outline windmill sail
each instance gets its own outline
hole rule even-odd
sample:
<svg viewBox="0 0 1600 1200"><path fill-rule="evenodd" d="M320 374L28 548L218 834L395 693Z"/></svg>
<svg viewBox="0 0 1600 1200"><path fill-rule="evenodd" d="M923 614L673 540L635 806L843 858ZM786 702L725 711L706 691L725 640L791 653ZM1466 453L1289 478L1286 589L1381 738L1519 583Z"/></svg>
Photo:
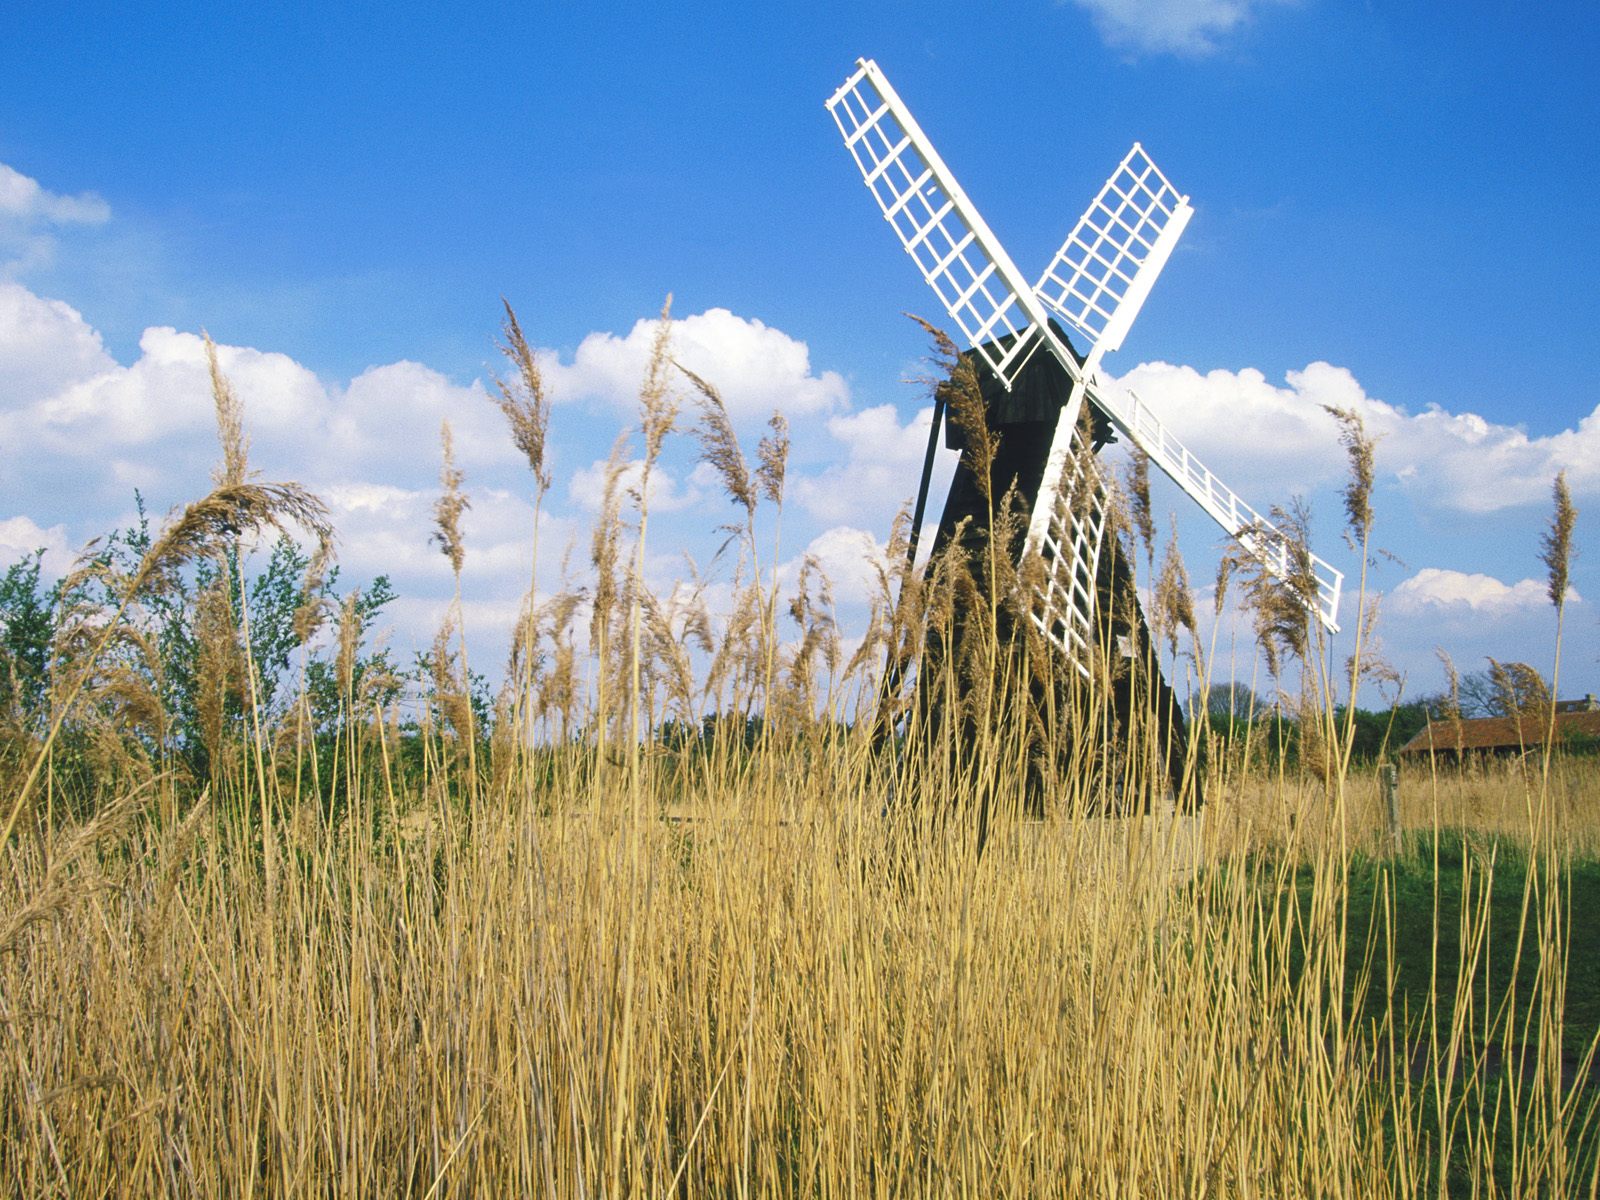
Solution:
<svg viewBox="0 0 1600 1200"><path fill-rule="evenodd" d="M826 104L872 195L895 234L970 345L1009 390L1021 367L1042 342L1055 343L1044 308L875 62L865 59ZM1055 349L1073 363L1068 371L1076 378L1076 363L1062 346Z"/></svg>
<svg viewBox="0 0 1600 1200"><path fill-rule="evenodd" d="M1115 428L1137 446L1277 578L1291 589L1331 633L1336 631L1344 573L1293 540L1242 499L1202 464L1162 423L1151 409L1130 389L1097 387L1091 400L1109 418Z"/></svg>
<svg viewBox="0 0 1600 1200"><path fill-rule="evenodd" d="M1061 362L1074 384L1058 422L1059 451L1053 450L1045 473L1051 504L1035 508L1028 548L1042 558L1046 572L1032 609L1034 622L1081 670L1091 641L1095 571L1103 527L1104 495L1096 477L1092 492L1098 517L1082 529L1071 521L1052 520L1055 499L1076 482L1067 472L1068 461L1088 461L1070 445L1085 394L1077 360L1051 329L1047 311L995 237L878 66L865 58L826 105L886 220L978 357L1009 390L1030 357L1043 345ZM1081 504L1061 509L1069 515L1085 507Z"/></svg>
<svg viewBox="0 0 1600 1200"><path fill-rule="evenodd" d="M1091 403L1276 577L1295 592L1328 629L1335 632L1343 573L1294 542L1225 485L1168 431L1138 396L1102 385L1095 372L1104 354L1118 349L1193 213L1187 197L1179 193L1136 142L1080 219L1034 289L1036 296L1050 311L1086 338L1089 347L1079 375ZM1057 515L1064 505L1082 513L1086 500L1068 501L1082 484L1075 461L1083 457L1075 404L1070 426L1064 412L1029 526L1029 548L1045 558L1051 580L1037 622L1052 631L1068 597L1078 594L1057 576L1074 573L1085 552L1062 555L1062 539L1068 532ZM1068 611L1069 626L1086 629L1090 614ZM1090 532L1097 548L1101 530L1097 525Z"/></svg>
<svg viewBox="0 0 1600 1200"><path fill-rule="evenodd" d="M1090 401L1122 435L1137 447L1304 604L1329 632L1337 632L1343 572L1290 537L1228 487L1165 427L1153 411L1131 390L1103 386L1098 380L1086 390ZM1093 566L1103 531L1103 515L1087 526L1080 515L1073 524L1064 520L1061 513L1103 513L1104 496L1081 497L1077 490L1086 486L1084 461L1093 462L1077 420L1069 425L1063 412L1030 521L1027 548L1045 560L1049 583L1036 621L1064 651L1077 649L1077 637L1060 638L1053 632L1058 621L1086 633L1093 609L1062 608L1070 596L1075 604L1094 599L1072 585L1084 560ZM1067 537L1093 537L1093 548L1075 547L1070 555L1062 552Z"/></svg>
<svg viewBox="0 0 1600 1200"><path fill-rule="evenodd" d="M1037 557L1040 573L1027 611L1032 622L1083 675L1087 676L1092 659L1097 583L1108 509L1108 492L1082 422L1067 424L1064 414L1057 425L1040 492L1035 501L1026 548ZM1074 395L1081 393L1081 384L1073 385Z"/></svg>
<svg viewBox="0 0 1600 1200"><path fill-rule="evenodd" d="M1136 142L1075 226L1034 289L1037 296L1055 314L1085 336L1089 348L1083 373L1090 377L1103 354L1117 350L1193 213L1187 196L1180 195Z"/></svg>

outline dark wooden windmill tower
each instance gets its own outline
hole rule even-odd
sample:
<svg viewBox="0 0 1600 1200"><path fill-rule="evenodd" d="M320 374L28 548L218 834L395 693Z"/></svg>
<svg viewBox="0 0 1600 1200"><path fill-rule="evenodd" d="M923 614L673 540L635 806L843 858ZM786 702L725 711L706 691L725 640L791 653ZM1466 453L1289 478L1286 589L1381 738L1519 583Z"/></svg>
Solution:
<svg viewBox="0 0 1600 1200"><path fill-rule="evenodd" d="M1027 283L874 61L862 60L826 105L884 217L966 341L988 423L999 432L999 453L991 470L992 497L1013 486L1027 510L1024 534L1005 551L1033 565L1026 618L1079 676L1090 681L1096 659L1130 654L1151 664L1150 695L1168 747L1180 744L1182 713L1150 655L1128 564L1115 536L1108 537L1108 488L1095 454L1109 441L1123 439L1137 447L1281 582L1296 584L1309 611L1334 631L1343 573L1293 542L1204 467L1137 396L1098 372L1102 357L1120 346L1193 212L1137 142L1093 201L1035 285ZM970 452L964 450L935 541L935 555L950 545L958 527L979 538L987 512ZM1129 701L1114 695L1112 709Z"/></svg>

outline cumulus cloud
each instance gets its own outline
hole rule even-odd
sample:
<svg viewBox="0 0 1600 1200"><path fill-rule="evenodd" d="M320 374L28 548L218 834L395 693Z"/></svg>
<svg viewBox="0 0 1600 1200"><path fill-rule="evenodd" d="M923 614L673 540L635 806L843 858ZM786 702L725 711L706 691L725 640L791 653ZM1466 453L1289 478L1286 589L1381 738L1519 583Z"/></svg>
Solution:
<svg viewBox="0 0 1600 1200"><path fill-rule="evenodd" d="M114 364L89 377L81 379L18 412L7 414L10 433L68 455L98 458L112 449L144 446L214 427L214 403L203 341L198 335L154 326L141 336L139 358L130 368ZM318 420L327 402L326 392L314 374L285 355L238 347L218 346L219 363L246 402L252 430L270 433L305 430Z"/></svg>
<svg viewBox="0 0 1600 1200"><path fill-rule="evenodd" d="M1167 53L1195 57L1213 54L1226 36L1235 32L1252 20L1257 10L1285 0L1071 0L1076 6L1089 12L1103 39L1113 47L1144 53Z"/></svg>
<svg viewBox="0 0 1600 1200"><path fill-rule="evenodd" d="M270 478L297 478L327 498L341 534L341 563L351 584L387 573L409 598L404 635L420 637L452 587L445 558L429 542L439 463L438 424L450 419L472 506L465 517L469 589L479 634L502 631L528 583L532 520L531 483L482 381L458 382L416 361L373 366L347 382L322 379L286 354L222 344L218 354L243 403L254 465ZM113 360L95 329L71 306L0 281L0 513L0 554L13 560L43 545L55 554L121 521L136 486L156 513L202 490L216 452L211 386L200 336L166 327L148 328L128 366ZM1297 492L1327 496L1347 470L1325 403L1355 409L1378 438L1380 486L1412 497L1419 512L1471 512L1547 503L1550 476L1564 468L1576 496L1600 494L1600 411L1561 432L1539 436L1471 414L1434 409L1414 414L1368 395L1349 371L1318 361L1274 384L1257 370L1208 372L1158 362L1140 365L1123 377L1182 439L1248 499L1262 506ZM805 545L779 571L789 587L807 553L831 576L846 630L872 594L890 522L916 492L931 410L905 417L891 404L851 411L849 389L836 373L814 369L805 343L751 319L716 308L676 323L674 354L721 388L749 453L773 407L798 417L783 546ZM1390 590L1387 607L1405 644L1429 647L1448 628L1453 645L1496 632L1486 652L1505 657L1511 627L1543 628L1544 585L1430 568ZM666 588L686 574L680 550L710 563L722 538L715 523L734 517L713 468L696 461L692 440L674 435L652 479L649 507L666 520L651 526L651 579ZM599 507L612 424L564 407L553 416L551 450L564 485L548 498L541 516L541 555L552 574L579 525ZM631 422L655 324L645 319L625 334L592 333L566 363L552 351L539 352L555 397L601 404ZM929 521L936 521L956 456L941 450L931 491ZM1427 559L1497 569L1507 552L1474 542L1481 560L1430 552ZM632 461L623 486L637 486L641 464Z"/></svg>
<svg viewBox="0 0 1600 1200"><path fill-rule="evenodd" d="M203 341L198 335L161 326L146 329L132 365L120 365L107 354L98 333L71 307L9 283L0 286L0 443L115 468L123 481L148 486L159 477L146 452L163 446L160 462L189 470L212 454L213 403ZM404 361L371 367L343 386L327 384L286 354L219 344L219 360L243 402L260 466L269 473L295 469L324 480L379 476L408 486L421 486L437 472L439 424L451 421L458 461L465 467L514 467L520 461L499 413L480 380L461 385L421 363ZM775 407L790 413L834 412L848 405L848 388L835 372L812 373L807 346L778 330L715 308L674 324L674 356L717 384L735 418L765 419ZM555 396L596 400L631 409L645 369L655 321L639 321L625 338L603 332L587 336L570 365L543 351ZM689 503L697 490L663 493L663 504ZM592 467L580 472L579 495L595 473Z"/></svg>
<svg viewBox="0 0 1600 1200"><path fill-rule="evenodd" d="M323 413L327 437L321 448L319 470L327 474L368 472L419 483L438 474L441 424L449 420L456 460L463 467L511 464L519 460L506 432L504 420L480 381L458 386L441 373L416 362L403 361L367 369L342 390L334 392Z"/></svg>
<svg viewBox="0 0 1600 1200"><path fill-rule="evenodd" d="M1286 387L1273 386L1258 369L1200 371L1155 361L1139 365L1121 378L1202 461L1259 508L1276 497L1308 492L1341 480L1346 467L1335 424L1322 406L1332 405L1356 411L1376 438L1379 479L1398 486L1424 504L1475 514L1547 501L1551 478L1564 469L1575 495L1600 493L1600 407L1575 427L1539 437L1472 413L1454 413L1434 406L1416 414L1368 395L1349 370L1320 361L1286 374Z"/></svg>
<svg viewBox="0 0 1600 1200"><path fill-rule="evenodd" d="M807 513L821 521L836 523L858 522L886 528L901 505L914 498L924 458L932 409L924 409L902 424L895 406L885 404L829 418L826 431L844 448L846 461L817 475L801 477L794 482L794 494ZM941 450L930 492L930 520L937 522L940 503L956 461L955 453Z"/></svg>
<svg viewBox="0 0 1600 1200"><path fill-rule="evenodd" d="M42 401L70 385L111 370L116 365L105 349L100 334L89 325L77 310L61 301L41 298L19 284L0 281L0 397L9 398L3 403L14 404Z"/></svg>
<svg viewBox="0 0 1600 1200"><path fill-rule="evenodd" d="M49 458L52 473L87 465L117 488L159 488L166 475L196 476L214 453L214 401L203 339L196 334L152 326L141 335L139 357L129 366L118 365L105 351L99 335L70 306L36 296L20 286L0 284L0 448L0 475L31 484L30 471ZM272 476L291 474L318 481L367 476L421 486L438 475L440 423L451 420L458 462L467 468L511 465L519 461L500 414L479 382L459 386L432 368L406 361L370 368L341 388L327 386L310 370L285 354L219 344L218 360L244 405L255 467Z"/></svg>
<svg viewBox="0 0 1600 1200"><path fill-rule="evenodd" d="M12 283L0 287L0 486L18 495L56 498L47 511L83 521L85 510L124 505L132 488L142 489L158 510L201 487L214 454L214 408L204 343L197 334L160 326L146 329L131 365L114 362L98 334L76 310ZM220 363L244 405L254 467L270 477L296 477L329 497L377 570L421 570L426 559L426 527L439 464L438 430L442 420L451 421L458 463L468 470L468 490L499 487L526 510L524 467L482 382L459 384L421 363L404 361L372 367L345 384L327 383L287 355L226 344L217 346ZM847 389L836 373L812 373L804 344L762 324L715 310L679 322L676 352L699 370L721 378L732 409L742 403L763 422L772 404L831 411L847 404ZM644 321L625 337L592 334L573 363L554 372L553 385L604 400L630 399L643 373L653 322ZM716 487L710 467L662 463L652 477L650 504L660 514L687 509ZM570 476L569 498L578 510L596 510L606 465L592 461ZM595 431L588 423L557 418L553 456L594 451ZM532 511L516 514L517 536L526 539ZM469 537L486 512L476 507L468 519ZM641 467L633 462L623 486L636 485Z"/></svg>
<svg viewBox="0 0 1600 1200"><path fill-rule="evenodd" d="M76 196L60 195L46 190L35 180L4 164L0 164L0 216L13 221L38 221L51 224L102 224L109 219L110 209L105 201L93 193L86 192Z"/></svg>
<svg viewBox="0 0 1600 1200"><path fill-rule="evenodd" d="M438 488L405 488L382 482L346 481L321 485L317 490L328 505L339 537L339 558L344 567L362 578L381 574L422 584L447 581L451 574L448 561L431 539ZM524 587L528 582L534 513L529 500L502 487L469 486L466 491L470 506L460 518L468 571L479 580ZM556 552L571 532L571 522L544 511L539 518L542 542Z"/></svg>
<svg viewBox="0 0 1600 1200"><path fill-rule="evenodd" d="M676 512L688 508L699 500L704 493L701 484L707 479L704 473L697 471L691 476L687 486L681 485L663 464L657 463L651 470L646 500L648 510L653 513ZM589 513L600 513L604 500L606 477L610 467L609 460L598 460L574 473L569 488L570 499L582 510ZM633 459L622 465L618 483L618 495L626 498L630 492L636 493L643 477L644 463L642 459Z"/></svg>
<svg viewBox="0 0 1600 1200"><path fill-rule="evenodd" d="M887 547L873 533L843 524L826 530L814 537L800 556L785 568L783 576L787 584L797 577L800 566L807 558L811 559L829 580L836 602L842 604L866 604L879 593L880 571L888 572Z"/></svg>
<svg viewBox="0 0 1600 1200"><path fill-rule="evenodd" d="M55 246L54 231L60 227L104 224L110 217L110 206L96 194L62 195L46 190L34 179L0 162L0 271L12 273L47 264L53 256Z"/></svg>
<svg viewBox="0 0 1600 1200"><path fill-rule="evenodd" d="M0 519L0 569L8 566L37 551L44 550L53 574L59 575L64 569L69 555L65 526L58 524L43 529L26 514Z"/></svg>
<svg viewBox="0 0 1600 1200"><path fill-rule="evenodd" d="M124 367L105 355L98 336L72 309L28 295L12 301L22 318L9 326L18 338L0 345L14 350L23 339L30 347L0 361L18 362L27 385L0 397L0 485L27 495L52 496L78 504L115 495L122 502L133 487L174 501L205 475L215 452L215 412L203 341L198 335L158 326L145 330L133 365ZM330 397L315 374L285 355L242 347L218 346L219 361L244 402L255 465L278 477L302 467L326 442L323 427ZM53 371L45 361L51 347L60 352ZM70 481L70 492L62 495L61 483Z"/></svg>
<svg viewBox="0 0 1600 1200"><path fill-rule="evenodd" d="M1387 598L1387 610L1396 614L1423 615L1431 611L1450 610L1494 616L1546 607L1549 601L1546 582L1530 578L1507 584L1489 575L1436 568L1424 568L1392 589ZM1582 602L1576 590L1568 588L1568 603Z"/></svg>
<svg viewBox="0 0 1600 1200"><path fill-rule="evenodd" d="M739 317L721 307L672 322L671 351L673 359L716 386L735 421L767 416L776 408L791 416L833 411L846 405L849 388L837 372L812 373L808 345L758 320ZM641 319L625 337L603 332L591 333L581 342L569 364L550 351L542 355L546 380L556 400L593 399L631 410L637 406L638 387L645 375L658 326L656 319Z"/></svg>
<svg viewBox="0 0 1600 1200"><path fill-rule="evenodd" d="M1555 613L1549 601L1546 580L1529 578L1508 582L1489 574L1424 567L1383 596L1380 625L1388 657L1410 678L1409 694L1416 695L1445 683L1435 650L1444 649L1462 672L1483 668L1489 658L1532 663L1547 669L1554 649ZM1568 652L1563 670L1573 668L1578 689L1594 687L1581 681L1586 674L1592 677L1593 655ZM1576 587L1568 591L1568 610L1569 630L1592 625Z"/></svg>
<svg viewBox="0 0 1600 1200"><path fill-rule="evenodd" d="M463 597L460 621L468 643L470 664L474 673L498 679L502 655L509 644L511 632L521 611L521 598L507 595L498 597ZM409 665L414 655L428 651L439 629L452 611L453 602L450 598L401 594L385 609L382 633L386 644L393 649L399 662Z"/></svg>

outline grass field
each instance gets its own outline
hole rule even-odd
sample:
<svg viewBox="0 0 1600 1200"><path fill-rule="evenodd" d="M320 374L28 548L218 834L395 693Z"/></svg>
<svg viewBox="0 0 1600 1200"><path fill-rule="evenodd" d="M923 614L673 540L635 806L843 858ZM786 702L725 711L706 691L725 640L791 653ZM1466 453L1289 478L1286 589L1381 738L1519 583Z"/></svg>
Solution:
<svg viewBox="0 0 1600 1200"><path fill-rule="evenodd" d="M1208 800L1200 818L1167 815L1137 728L1108 757L1092 738L1040 821L1021 817L1030 734L1003 679L1014 663L991 643L963 698L983 718L959 757L908 734L898 756L873 737L874 673L886 647L914 645L942 619L937 587L911 615L886 603L864 653L845 663L822 606L796 602L792 638L777 634L777 597L755 554L756 503L782 496L781 429L749 473L730 434L706 451L748 513L733 612L709 620L702 653L683 649L697 621L637 586L649 523L641 505L627 525L614 471L584 593L532 606L488 724L472 706L456 625L442 629L428 680L387 692L367 690L351 601L326 665L269 707L247 617L238 539L281 520L318 529L314 497L247 481L238 417L218 381L224 459L212 494L180 516L91 602L64 588L46 712L11 730L0 765L0 1185L17 1195L1124 1195L1241 1196L1596 1195L1600 1169L1595 1050L1600 1031L1600 761L1563 752L1504 763L1410 764L1401 779L1402 847L1393 850L1373 773L1351 765L1322 651L1288 646L1311 680L1297 757L1265 764L1218 747L1198 763ZM203 577L193 755L137 690L160 599L198 561L220 565ZM542 401L527 357L506 408L542 496ZM446 460L439 543L460 573L459 487ZM640 413L645 442L667 435L674 414L654 373ZM1126 794L1155 793L1150 815L1098 817L1113 781ZM338 694L333 718L316 716L316 678Z"/></svg>

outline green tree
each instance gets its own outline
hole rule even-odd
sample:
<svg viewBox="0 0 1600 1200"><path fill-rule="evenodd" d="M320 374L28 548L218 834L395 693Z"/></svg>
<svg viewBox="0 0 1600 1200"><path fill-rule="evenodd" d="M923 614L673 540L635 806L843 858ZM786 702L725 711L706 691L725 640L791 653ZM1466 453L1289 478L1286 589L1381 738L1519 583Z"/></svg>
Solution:
<svg viewBox="0 0 1600 1200"><path fill-rule="evenodd" d="M41 581L41 549L10 565L0 579L0 725L13 724L19 728L31 727L43 717L49 681L49 655L57 588L45 588Z"/></svg>

